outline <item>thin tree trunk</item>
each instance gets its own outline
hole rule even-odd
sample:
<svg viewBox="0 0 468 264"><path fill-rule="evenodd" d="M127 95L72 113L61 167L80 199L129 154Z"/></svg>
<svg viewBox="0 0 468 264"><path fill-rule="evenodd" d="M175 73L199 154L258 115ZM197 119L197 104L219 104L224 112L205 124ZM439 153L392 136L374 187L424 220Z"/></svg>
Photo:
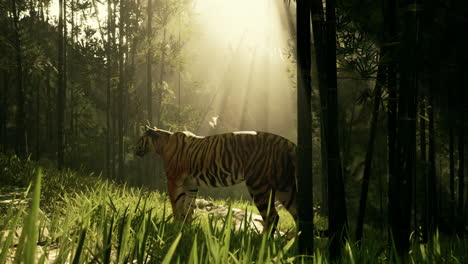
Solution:
<svg viewBox="0 0 468 264"><path fill-rule="evenodd" d="M125 7L122 19L122 21L124 24L124 44L123 48L124 64L124 82L123 99L121 107L123 107L123 128L122 136L128 136L128 115L129 109L128 111L129 100L128 87L130 87L131 81L130 66L129 51L131 43L130 41L131 37L131 33L129 29L129 23L130 25L129 16L130 12L132 8L131 0L127 0L125 3ZM124 140L123 145L123 154L127 153L126 152L126 145Z"/></svg>
<svg viewBox="0 0 468 264"><path fill-rule="evenodd" d="M374 149L374 145L377 129L377 125L379 109L381 94L381 92L385 77L385 72L386 70L384 65L379 64L378 69L376 82L374 92L374 99L370 130L365 161L361 192L359 207L359 211L358 215L356 233L356 241L361 241L363 233L363 229L366 206L367 200L369 183L371 174L371 170L372 160Z"/></svg>
<svg viewBox="0 0 468 264"><path fill-rule="evenodd" d="M66 145L67 147L67 141L69 141L69 138L67 134L66 123L66 115L67 111L66 107L68 78L67 51L68 42L67 21L67 0L63 0L63 100L63 135L64 149Z"/></svg>
<svg viewBox="0 0 468 264"><path fill-rule="evenodd" d="M451 205L450 206L451 210L450 215L451 223L453 223L454 222L456 198L455 197L455 159L454 154L455 150L454 143L454 131L452 127L450 127L449 132L449 159L450 181L450 201Z"/></svg>
<svg viewBox="0 0 468 264"><path fill-rule="evenodd" d="M327 127L325 130L327 134L326 141L327 150L328 188L329 218L328 216L329 225L330 241L329 252L331 261L336 261L340 257L345 241L347 233L347 217L343 176L342 171L340 155L340 149L338 140L338 107L336 55L336 15L335 11L336 5L335 0L327 0L326 5L327 61L326 65L327 79L327 94L328 114L326 118L327 122Z"/></svg>
<svg viewBox="0 0 468 264"><path fill-rule="evenodd" d="M153 11L152 0L148 0L147 13L147 31L148 29L147 36L147 43L148 47L147 56L147 75L146 92L147 96L146 100L147 106L147 120L150 126L154 125L153 110L153 85L152 74L153 52L153 28L152 30ZM155 166L150 158L146 158L144 161L144 167L145 171L144 176L149 176L149 178L153 178L151 172L156 171ZM144 184L144 180L141 176L138 184Z"/></svg>
<svg viewBox="0 0 468 264"><path fill-rule="evenodd" d="M3 87L1 91L2 93L0 97L2 107L0 110L1 119L0 120L0 143L1 147L0 151L4 152L7 148L7 141L8 143L7 135L6 124L8 121L8 103L7 98L9 87L9 80L10 78L7 70L2 70L3 76Z"/></svg>
<svg viewBox="0 0 468 264"><path fill-rule="evenodd" d="M181 76L182 66L181 62L179 62L178 69L178 91L177 95L178 103L178 119L177 117L178 122L178 126L181 127L182 126L181 113ZM181 12L179 9L178 18L178 38L179 52L181 52Z"/></svg>
<svg viewBox="0 0 468 264"><path fill-rule="evenodd" d="M40 118L40 86L38 82L36 89L36 103L35 120L36 124L35 129L35 159L38 160L40 159L41 148L40 143L40 129L41 125Z"/></svg>
<svg viewBox="0 0 468 264"><path fill-rule="evenodd" d="M297 36L296 40L297 46L297 108L298 120L297 125L298 131L297 154L297 183L298 195L297 199L298 213L298 226L301 233L299 240L299 249L301 254L313 254L314 226L313 220L312 163L312 120L311 97L311 49L310 6L308 0L297 0L296 11Z"/></svg>
<svg viewBox="0 0 468 264"><path fill-rule="evenodd" d="M123 42L124 32L124 12L125 8L124 4L124 0L120 0L120 5L119 10L120 14L119 27L119 75L118 98L118 106L119 104L118 112L118 152L117 150L118 158L118 181L123 183L124 171L123 134L124 125L123 122L123 100L125 83L124 72L124 46Z"/></svg>
<svg viewBox="0 0 468 264"><path fill-rule="evenodd" d="M425 103L421 99L420 105L421 117L419 118L420 122L420 134L421 170L420 180L415 181L413 185L417 185L418 183L422 183L421 185L423 188L422 192L424 196L424 199L422 203L423 207L422 224L422 238L425 244L428 238L429 210L429 202L428 204L429 196L428 198L429 192L428 184L429 182L427 176L427 151L426 128L426 107ZM417 222L417 216L415 213L415 222ZM415 201L415 206L418 204L416 199ZM417 193L415 190L415 196Z"/></svg>
<svg viewBox="0 0 468 264"><path fill-rule="evenodd" d="M118 83L115 83L113 91L111 89L111 117L112 121L111 138L111 149L112 171L112 176L116 181L118 177L117 173L118 165L117 157L118 153L118 139L117 135L118 125ZM117 39L116 35L117 29L117 25L116 21L117 15L117 8L119 1L115 0L113 1L112 29L112 39L111 43L114 43L114 46L111 46L111 50L113 55L112 58L111 63L112 74L118 74L113 72L119 67L118 65L119 61L118 56L119 56L118 51L119 47L117 44Z"/></svg>
<svg viewBox="0 0 468 264"><path fill-rule="evenodd" d="M74 83L75 82L71 81L70 89L70 106L69 104L70 112L70 132L69 136L72 138L76 138L74 137L75 127L75 119L74 114L75 116L74 109L74 99L75 101L74 94Z"/></svg>
<svg viewBox="0 0 468 264"><path fill-rule="evenodd" d="M159 86L157 90L157 108L156 110L157 126L160 127L161 118L162 112L162 99L163 101L162 95L164 80L165 70L165 66L166 46L166 28L164 28L161 54L160 71L160 77Z"/></svg>
<svg viewBox="0 0 468 264"><path fill-rule="evenodd" d="M117 105L118 99L118 94L117 87L112 94L111 92L111 97L112 97L111 101L112 113L111 117L112 117L112 131L111 135L112 141L111 139L112 145L111 143L112 163L112 175L113 179L118 180L118 173L117 175L118 163L117 157L118 153L118 141L117 143L118 137L118 132L117 134L118 126L118 108L117 110L118 104Z"/></svg>
<svg viewBox="0 0 468 264"><path fill-rule="evenodd" d="M111 100L112 116L111 114L112 122L111 150L112 156L112 175L113 179L117 180L118 174L117 176L118 162L117 158L118 148L118 139L117 135L118 125L118 109L117 111L118 103L117 105L118 99L118 84L113 93L111 90ZM113 4L112 27L111 26L112 32L112 43L115 43L114 49L113 50L115 55L119 57L118 50L119 48L116 43L117 42L116 34L117 30L116 18L117 16L117 6L119 2L118 0L113 0ZM119 60L116 57L113 69L117 69Z"/></svg>
<svg viewBox="0 0 468 264"><path fill-rule="evenodd" d="M63 12L64 0L59 0L59 10L58 41L58 82L57 105L57 160L58 168L62 169L64 162L64 116L65 106L64 102L65 98L64 75L64 41Z"/></svg>
<svg viewBox="0 0 468 264"><path fill-rule="evenodd" d="M429 157L428 183L428 187L427 192L429 193L428 198L428 207L429 211L428 224L428 235L431 236L433 235L438 227L438 200L437 187L438 185L436 175L436 163L435 136L435 132L434 107L433 90L431 89L431 93L429 97L429 106L428 110L429 126L429 147L428 151ZM432 85L433 80L431 80L431 88L433 84Z"/></svg>
<svg viewBox="0 0 468 264"><path fill-rule="evenodd" d="M147 27L148 32L147 33L148 42L147 61L147 84L146 82L147 88L147 108L148 116L147 116L149 124L153 124L153 120L152 99L153 95L152 94L152 59L153 55L152 48L152 40L153 36L152 27L152 18L153 20L152 11L152 0L148 0L147 15L148 16Z"/></svg>
<svg viewBox="0 0 468 264"><path fill-rule="evenodd" d="M111 165L111 105L111 81L112 65L111 36L111 29L113 25L112 22L112 11L111 0L107 0L107 14L108 18L107 22L108 26L107 35L107 48L106 46L107 57L106 94L106 174L107 178L113 178L110 167Z"/></svg>
<svg viewBox="0 0 468 264"><path fill-rule="evenodd" d="M51 142L52 144L53 136L53 131L52 110L52 106L50 80L50 68L47 68L46 73L46 98L48 98L47 102L46 119L46 141L48 141L47 147ZM51 150L51 148L47 148L46 150L47 152Z"/></svg>
<svg viewBox="0 0 468 264"><path fill-rule="evenodd" d="M459 90L457 96L459 97L458 102L459 100L458 107L459 105L458 114L459 112L458 121L458 153L459 157L458 164L458 205L457 209L458 227L459 232L463 232L465 228L464 217L464 178L465 170L464 172L465 160L464 150L465 144L464 132L465 116L464 110L465 96L465 87L463 87L462 82L459 82L458 87Z"/></svg>
<svg viewBox="0 0 468 264"><path fill-rule="evenodd" d="M385 176L382 172L382 170L381 169L379 174L378 172L378 184L379 202L379 206L381 219L380 224L380 230L381 234L384 234L384 231L386 227L385 217L384 206L384 196L383 181L383 177Z"/></svg>
<svg viewBox="0 0 468 264"><path fill-rule="evenodd" d="M19 16L17 8L17 4L16 0L11 0L13 17L14 33L14 45L16 54L16 61L17 95L16 125L16 147L15 149L17 154L20 155L27 154L25 153L26 141L25 114L24 106L25 108L25 99L23 83L23 67L21 47L21 41L19 23Z"/></svg>
<svg viewBox="0 0 468 264"><path fill-rule="evenodd" d="M67 0L63 0L63 37L64 35L63 44L63 58L64 56L63 65L63 74L64 78L63 82L65 94L66 95L67 88L68 74L67 56L68 46L68 37L67 16Z"/></svg>
<svg viewBox="0 0 468 264"><path fill-rule="evenodd" d="M395 45L398 40L397 32L396 28L397 4L396 0L385 0L383 8L384 24L385 40L388 47L388 52L385 57L385 60L388 66L387 87L388 92L387 107L387 120L388 168L388 186L388 220L390 225L392 225L394 218L392 215L397 208L396 199L398 187L396 179L397 175L396 150L397 114L397 88L396 63L397 53ZM392 237L391 229L389 229L389 244L392 245L394 244ZM393 246L390 247L390 252L393 252Z"/></svg>
<svg viewBox="0 0 468 264"><path fill-rule="evenodd" d="M454 131L454 120L451 114L449 117L449 163L450 185L450 222L453 223L455 222L455 207L456 203L455 192L455 159L454 155L455 149L454 136L455 138ZM451 88L449 88L448 101L449 113L453 113L456 111L453 109L452 102L453 95L451 92Z"/></svg>
<svg viewBox="0 0 468 264"><path fill-rule="evenodd" d="M157 91L156 95L157 99L156 110L156 121L157 127L161 127L162 114L163 98L163 88L165 76L166 46L167 29L164 27L162 44L161 51L160 71L159 82L159 86L156 91ZM157 186L159 179L162 179L163 167L162 160L160 157L156 157L155 168L156 177L152 177L153 179L154 186Z"/></svg>
<svg viewBox="0 0 468 264"><path fill-rule="evenodd" d="M388 196L388 211L389 223L393 222L391 214L392 214L398 205L394 204L395 198L394 198L398 193L398 187L396 184L397 169L396 148L397 119L398 104L397 101L397 88L396 65L394 59L395 53L391 52L390 57L388 63L388 82L387 115L387 129L388 159L388 177L389 181ZM390 241L391 246L394 241Z"/></svg>
<svg viewBox="0 0 468 264"><path fill-rule="evenodd" d="M124 24L124 43L123 50L124 62L123 66L124 73L123 77L124 82L122 102L121 106L123 114L122 123L122 139L123 143L122 148L122 155L125 159L125 155L127 147L125 140L123 142L123 137L128 136L128 126L129 122L128 118L129 112L129 98L128 87L131 87L131 78L129 62L129 49L130 45L131 33L129 27L130 22L129 19L131 8L131 0L126 0L125 5L122 21ZM124 165L125 168L125 162Z"/></svg>
<svg viewBox="0 0 468 264"><path fill-rule="evenodd" d="M8 86L7 82L7 75L5 70L3 70L2 73L2 86L0 86L0 102L2 106L0 109L0 152L5 152L6 149L5 144L6 143L5 136L5 130L6 114L4 113L8 107L5 103L6 92L5 92Z"/></svg>
<svg viewBox="0 0 468 264"><path fill-rule="evenodd" d="M74 99L75 101L74 94L74 80L73 76L74 70L73 64L71 64L70 67L71 78L70 93L70 106L69 104L70 112L70 137L75 139L74 135L75 129L75 124L76 122L74 116L74 104L75 106ZM74 20L75 14L74 10L75 8L75 4L74 0L71 0L70 6L71 14L71 44L73 45L75 42L75 18Z"/></svg>

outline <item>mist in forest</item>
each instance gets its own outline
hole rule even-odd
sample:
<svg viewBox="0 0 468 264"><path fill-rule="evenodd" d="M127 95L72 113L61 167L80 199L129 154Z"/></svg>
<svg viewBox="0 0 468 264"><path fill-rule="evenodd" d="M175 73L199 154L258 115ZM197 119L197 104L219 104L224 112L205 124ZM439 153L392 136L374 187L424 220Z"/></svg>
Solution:
<svg viewBox="0 0 468 264"><path fill-rule="evenodd" d="M295 127L295 114L296 116L294 77L291 73L293 50L291 44L294 36L286 12L290 12L288 6L280 1L261 0L252 2L247 0L233 1L208 0L195 2L196 22L194 28L195 33L187 44L194 53L188 62L188 70L207 87L212 90L211 96L203 99L211 109L207 115L204 122L196 132L202 135L239 130L252 130L273 132L291 139L296 138ZM182 100L190 103L190 99L184 100L182 91Z"/></svg>
<svg viewBox="0 0 468 264"><path fill-rule="evenodd" d="M296 136L295 129L296 108L295 104L294 39L294 29L293 6L283 1L260 0L252 2L245 0L233 1L225 0L185 1L184 8L171 15L168 22L166 34L175 41L181 40L184 44L185 60L179 83L177 73L171 72L167 78L171 90L175 95L175 104L204 106L199 111L204 118L192 131L197 134L208 135L236 130L247 130L266 131L282 135L293 140ZM95 36L99 37L99 28L106 20L106 2L93 2L96 7L86 16L84 12L76 14L83 26L95 31ZM184 83L184 78L190 78L189 82L196 82L205 95L200 97L187 90L192 83ZM58 19L58 0L53 0L50 7L51 18ZM147 74L143 66L135 72L141 80L142 87ZM162 38L164 29L155 27L156 38ZM158 66L154 68L155 77L159 75ZM143 28L148 21L143 19L140 24ZM141 3L143 11L146 3Z"/></svg>

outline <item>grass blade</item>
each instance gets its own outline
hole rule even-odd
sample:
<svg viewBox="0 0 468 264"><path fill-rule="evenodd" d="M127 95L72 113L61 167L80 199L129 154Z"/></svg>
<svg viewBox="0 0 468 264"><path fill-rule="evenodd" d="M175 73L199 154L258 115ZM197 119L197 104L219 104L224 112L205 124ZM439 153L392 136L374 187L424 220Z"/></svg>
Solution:
<svg viewBox="0 0 468 264"><path fill-rule="evenodd" d="M38 227L37 223L38 219L40 199L41 181L42 173L40 167L37 172L34 189L33 190L33 194L30 211L27 218L27 222L25 227L26 233L25 263L29 264L35 263L35 256L39 232L37 227Z"/></svg>
<svg viewBox="0 0 468 264"><path fill-rule="evenodd" d="M74 258L72 262L74 264L78 264L80 259L81 254L83 250L84 243L86 238L87 228L83 228L82 232L81 232L79 241L78 246L76 250Z"/></svg>
<svg viewBox="0 0 468 264"><path fill-rule="evenodd" d="M195 234L194 241L192 245L192 246L189 258L189 264L198 264L198 258L197 241L197 234Z"/></svg>
<svg viewBox="0 0 468 264"><path fill-rule="evenodd" d="M10 231L5 241L4 242L1 253L0 254L0 263L6 263L6 257L7 259L9 249L13 241L14 233L15 233L14 230L15 230L21 215L22 215L23 211L21 210L19 210L15 216L14 220L11 223L9 229Z"/></svg>
<svg viewBox="0 0 468 264"><path fill-rule="evenodd" d="M167 264L171 263L171 260L176 249L181 238L182 234L183 233L179 233L178 235L169 249L168 252L164 258L161 264Z"/></svg>
<svg viewBox="0 0 468 264"><path fill-rule="evenodd" d="M109 230L104 237L105 241L104 242L104 246L105 250L103 263L108 264L106 263L110 263L110 260L112 248L112 239L114 220L114 216L112 216L111 221L109 228Z"/></svg>

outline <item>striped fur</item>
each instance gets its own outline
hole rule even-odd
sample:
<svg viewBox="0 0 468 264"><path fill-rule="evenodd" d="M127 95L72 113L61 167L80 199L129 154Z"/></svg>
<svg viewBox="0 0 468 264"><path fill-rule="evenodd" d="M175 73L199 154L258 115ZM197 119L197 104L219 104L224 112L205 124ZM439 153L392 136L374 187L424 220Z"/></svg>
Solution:
<svg viewBox="0 0 468 264"><path fill-rule="evenodd" d="M177 132L173 133L159 129L148 128L144 135L140 138L136 148L135 154L141 156L150 153L156 153L162 157L167 178L169 194L174 214L177 219L192 218L194 203L199 186L216 187L230 186L245 181L249 192L268 227L271 222L275 228L278 218L273 202L269 203L270 193L273 201L277 200L297 219L296 205L295 158L295 145L290 141L275 134L260 132L236 132L203 137L197 136L189 132ZM267 218L268 208L270 213Z"/></svg>

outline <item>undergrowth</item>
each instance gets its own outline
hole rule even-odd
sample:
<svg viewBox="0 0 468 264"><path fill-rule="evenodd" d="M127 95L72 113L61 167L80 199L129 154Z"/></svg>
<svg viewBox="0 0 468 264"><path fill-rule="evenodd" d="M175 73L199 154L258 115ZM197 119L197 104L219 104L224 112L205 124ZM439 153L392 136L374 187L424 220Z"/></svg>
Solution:
<svg viewBox="0 0 468 264"><path fill-rule="evenodd" d="M39 169L38 164L13 157L0 156L0 162L2 166L2 187L8 178L10 185L25 186L32 181L31 188L25 188L18 198L7 205L0 217L0 263L45 263L51 261L57 263L211 263L327 263L327 239L316 238L316 252L313 257L298 256L296 238L290 239L281 236L274 238L259 234L249 229L242 231L234 231L232 217L218 218L207 216L198 217L191 223L174 222L171 210L166 194L155 191L151 191L116 184L94 175L88 175L68 170L60 171L51 168ZM410 253L411 261L415 263L466 263L468 259L468 242L467 238L441 237L437 234L428 245L414 243ZM389 263L387 244L378 231L369 234L360 249L353 243L347 243L341 263ZM250 203L234 201L214 201L250 211L256 211ZM289 227L291 221L286 219L283 225ZM18 203L22 199L29 199L27 203ZM247 226L247 218L243 224Z"/></svg>

